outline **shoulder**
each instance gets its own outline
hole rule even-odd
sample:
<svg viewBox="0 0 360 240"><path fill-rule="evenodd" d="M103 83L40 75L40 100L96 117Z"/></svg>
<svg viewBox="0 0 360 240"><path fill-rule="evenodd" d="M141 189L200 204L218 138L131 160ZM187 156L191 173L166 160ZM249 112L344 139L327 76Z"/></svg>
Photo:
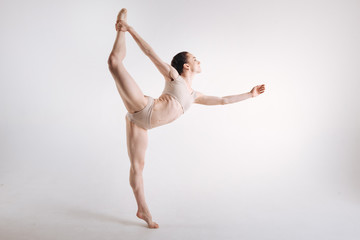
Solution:
<svg viewBox="0 0 360 240"><path fill-rule="evenodd" d="M172 81L178 79L180 77L181 77L175 68L170 65L169 65L170 67L169 76L167 80Z"/></svg>
<svg viewBox="0 0 360 240"><path fill-rule="evenodd" d="M194 99L195 103L199 102L204 95L204 94L198 91L194 90Z"/></svg>
<svg viewBox="0 0 360 240"><path fill-rule="evenodd" d="M195 93L197 97L200 97L204 95L204 94L198 91L194 90Z"/></svg>

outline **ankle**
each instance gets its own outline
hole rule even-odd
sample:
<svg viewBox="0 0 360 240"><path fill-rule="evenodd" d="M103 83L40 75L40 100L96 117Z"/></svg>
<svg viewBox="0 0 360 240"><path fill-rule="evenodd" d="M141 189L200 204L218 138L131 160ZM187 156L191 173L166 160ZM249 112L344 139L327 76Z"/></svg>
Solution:
<svg viewBox="0 0 360 240"><path fill-rule="evenodd" d="M150 215L150 212L147 207L139 207L138 209L138 213L147 214L145 215Z"/></svg>

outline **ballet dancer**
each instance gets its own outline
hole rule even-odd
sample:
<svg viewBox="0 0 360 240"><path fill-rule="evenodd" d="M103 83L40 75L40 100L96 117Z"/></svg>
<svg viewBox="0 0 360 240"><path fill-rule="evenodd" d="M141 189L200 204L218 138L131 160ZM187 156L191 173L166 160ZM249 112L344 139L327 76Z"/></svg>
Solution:
<svg viewBox="0 0 360 240"><path fill-rule="evenodd" d="M174 56L170 65L161 60L150 46L127 22L127 11L124 7L118 14L115 26L117 33L114 45L108 60L109 69L114 79L118 91L128 112L125 117L126 121L127 150L131 165L129 178L130 184L134 193L138 208L136 216L147 222L149 228L157 228L160 226L153 220L145 200L143 180L143 172L145 160L145 154L148 143L147 130L172 122L181 116L194 103L206 105L223 105L237 102L260 95L265 92L265 84L255 86L250 92L236 95L222 97L208 96L192 89L192 82L196 74L201 73L200 61L192 54L188 52L181 52ZM130 34L140 48L144 53L154 64L165 79L165 88L161 96L157 99L144 95L142 91L123 65L123 61L126 54L125 35L126 31Z"/></svg>

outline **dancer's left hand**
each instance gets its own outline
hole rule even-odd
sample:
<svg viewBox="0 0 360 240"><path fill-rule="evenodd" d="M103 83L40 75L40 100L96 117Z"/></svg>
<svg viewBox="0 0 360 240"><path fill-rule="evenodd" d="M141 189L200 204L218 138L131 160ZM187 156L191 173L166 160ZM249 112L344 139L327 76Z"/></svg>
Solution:
<svg viewBox="0 0 360 240"><path fill-rule="evenodd" d="M256 86L250 91L252 95L252 97L255 97L263 93L264 93L265 89L265 85L263 83L262 85L258 85Z"/></svg>

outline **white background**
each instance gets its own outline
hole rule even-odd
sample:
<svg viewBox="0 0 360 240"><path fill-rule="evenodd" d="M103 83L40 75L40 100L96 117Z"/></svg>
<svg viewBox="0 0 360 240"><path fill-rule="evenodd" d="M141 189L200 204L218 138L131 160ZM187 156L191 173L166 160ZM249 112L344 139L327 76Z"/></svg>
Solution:
<svg viewBox="0 0 360 240"><path fill-rule="evenodd" d="M305 239L359 239L360 207L360 111L358 90L360 86L360 2L355 0L255 1L165 1L47 1L1 0L0 10L0 239L7 239ZM123 7L128 8L128 21L165 61L169 62L176 53L187 49L201 61L203 72L193 81L193 88L208 95L223 96L247 92L255 85L266 84L266 92L258 97L227 106L210 106L193 105L189 111L174 123L150 130L144 175L146 198L154 219L161 227L157 230L147 230L145 223L136 217L136 203L128 181L130 163L126 153L125 118L126 111L106 64L116 35L114 24L118 11ZM145 94L158 98L163 89L164 80L128 34L126 66Z"/></svg>

